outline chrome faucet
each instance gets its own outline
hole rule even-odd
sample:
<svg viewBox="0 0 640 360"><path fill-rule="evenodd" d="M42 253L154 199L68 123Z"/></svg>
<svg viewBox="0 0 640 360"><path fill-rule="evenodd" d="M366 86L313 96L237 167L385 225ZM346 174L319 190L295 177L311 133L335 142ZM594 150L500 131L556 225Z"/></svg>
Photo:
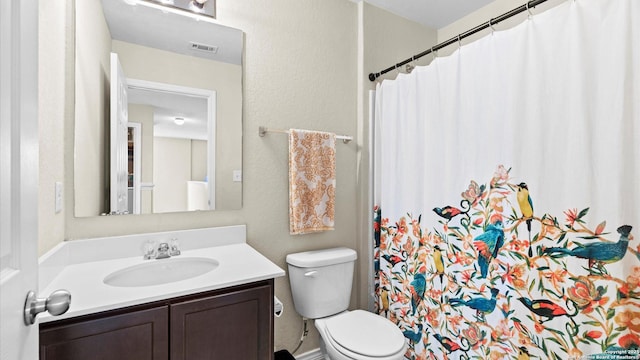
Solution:
<svg viewBox="0 0 640 360"><path fill-rule="evenodd" d="M152 241L147 242L145 246L145 252L143 257L145 260L154 259L165 259L174 256L180 255L180 252L177 240L178 239L172 238L169 243L165 242L160 243L156 248L156 242Z"/></svg>
<svg viewBox="0 0 640 360"><path fill-rule="evenodd" d="M160 243L157 250L157 254L155 258L156 259L163 259L168 258L172 255L169 254L170 248L169 249L169 245L170 244L162 242L164 243Z"/></svg>

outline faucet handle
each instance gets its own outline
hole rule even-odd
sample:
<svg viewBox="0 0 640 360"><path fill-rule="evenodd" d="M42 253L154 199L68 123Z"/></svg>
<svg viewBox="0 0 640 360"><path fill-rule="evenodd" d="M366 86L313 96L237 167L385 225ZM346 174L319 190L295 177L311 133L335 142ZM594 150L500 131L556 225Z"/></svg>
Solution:
<svg viewBox="0 0 640 360"><path fill-rule="evenodd" d="M157 254L157 247L156 242L152 240L149 240L144 243L144 251L143 258L146 260L155 258Z"/></svg>
<svg viewBox="0 0 640 360"><path fill-rule="evenodd" d="M170 247L169 251L169 255L171 256L175 256L180 255L179 244L178 240L176 238L172 238L169 243L169 247Z"/></svg>

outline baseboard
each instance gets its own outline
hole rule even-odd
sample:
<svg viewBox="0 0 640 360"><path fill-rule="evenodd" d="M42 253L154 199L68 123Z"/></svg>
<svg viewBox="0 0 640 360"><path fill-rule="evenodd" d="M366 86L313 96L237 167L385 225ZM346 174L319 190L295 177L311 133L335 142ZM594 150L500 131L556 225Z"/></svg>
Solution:
<svg viewBox="0 0 640 360"><path fill-rule="evenodd" d="M304 353L299 355L295 356L296 360L325 360L324 356L319 348Z"/></svg>

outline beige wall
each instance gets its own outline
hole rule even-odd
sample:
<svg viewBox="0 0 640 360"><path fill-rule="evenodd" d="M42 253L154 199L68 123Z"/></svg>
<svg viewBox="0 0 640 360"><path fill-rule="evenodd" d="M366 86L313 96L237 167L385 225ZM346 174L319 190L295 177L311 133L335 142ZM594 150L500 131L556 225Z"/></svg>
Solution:
<svg viewBox="0 0 640 360"><path fill-rule="evenodd" d="M76 2L76 66L75 75L77 93L83 95L78 97L75 102L75 112L77 121L75 122L76 136L75 135L76 148L83 150L75 152L76 171L74 180L76 196L83 200L75 203L75 212L79 214L98 214L108 211L108 187L109 183L108 172L108 163L102 159L108 158L109 110L109 100L110 54L111 36L104 17L100 0L83 0Z"/></svg>
<svg viewBox="0 0 640 360"><path fill-rule="evenodd" d="M435 32L365 5L343 0L278 0L270 1L246 0L218 3L218 20L225 25L240 28L245 32L243 122L243 138L234 141L243 143L243 205L242 210L129 216L75 218L73 212L73 179L70 175L73 169L73 111L69 108L64 115L42 121L52 121L57 129L64 128L64 135L49 140L65 148L41 156L42 163L50 163L58 172L64 162L64 175L65 185L65 220L64 235L47 242L40 238L40 251L44 252L64 238L70 240L90 237L239 224L247 224L249 244L286 270L285 255L295 252L343 245L359 250L359 257L352 307L366 307L369 299L367 291L369 259L368 220L371 212L365 200L368 173L367 136L368 128L367 91L374 86L366 77L369 72L379 70L434 44ZM336 227L334 231L311 235L291 236L288 232L288 157L286 136L271 133L262 139L257 133L260 126L283 129L295 127L330 131L353 136L358 140L347 144L337 143ZM297 345L301 329L301 318L294 310L287 277L276 280L276 294L285 304L285 313L275 320L276 349L292 349ZM319 347L318 334L312 325L309 336L302 347L302 352ZM41 226L56 222L56 218L47 211L41 218ZM40 180L47 187L54 178L45 178ZM56 88L57 84L48 83L44 86ZM57 49L47 49L46 57ZM73 85L66 87L73 92Z"/></svg>
<svg viewBox="0 0 640 360"><path fill-rule="evenodd" d="M248 228L249 244L286 270L285 258L288 253L337 246L356 247L355 201L356 191L356 161L357 143L337 144L336 226L334 231L311 235L293 236L288 235L288 156L286 135L270 134L263 138L257 135L260 125L284 130L293 127L331 131L339 134L354 135L356 127L357 6L345 0L278 0L273 1L247 1L219 3L218 12L223 22L244 30L246 42L245 52L244 173L245 182L243 212ZM275 322L276 348L287 348L291 350L297 345L301 330L301 318L294 310L287 277L276 280L276 294L284 303L286 311ZM317 331L311 325L309 337L301 348L301 352L319 347Z"/></svg>
<svg viewBox="0 0 640 360"><path fill-rule="evenodd" d="M73 209L66 207L59 213L55 214L55 182L64 182L66 174L64 164L64 134L65 120L68 114L73 113L70 108L73 104L73 94L64 91L74 80L66 75L72 72L73 63L67 64L66 60L68 55L73 53L73 42L69 41L68 37L71 33L68 27L72 13L67 0L41 0L39 4L39 79L38 108L39 156L40 160L39 173L39 186L38 217L39 227L38 244L39 254L43 254L65 238L65 218L69 212L73 213Z"/></svg>

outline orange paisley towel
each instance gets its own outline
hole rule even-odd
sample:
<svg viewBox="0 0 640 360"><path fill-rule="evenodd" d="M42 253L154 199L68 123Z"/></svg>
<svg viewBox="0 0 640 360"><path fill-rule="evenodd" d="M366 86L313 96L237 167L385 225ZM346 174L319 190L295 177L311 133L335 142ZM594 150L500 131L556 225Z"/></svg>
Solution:
<svg viewBox="0 0 640 360"><path fill-rule="evenodd" d="M335 142L336 136L332 133L290 129L289 134L289 194L290 234L294 235L334 229L335 193Z"/></svg>

